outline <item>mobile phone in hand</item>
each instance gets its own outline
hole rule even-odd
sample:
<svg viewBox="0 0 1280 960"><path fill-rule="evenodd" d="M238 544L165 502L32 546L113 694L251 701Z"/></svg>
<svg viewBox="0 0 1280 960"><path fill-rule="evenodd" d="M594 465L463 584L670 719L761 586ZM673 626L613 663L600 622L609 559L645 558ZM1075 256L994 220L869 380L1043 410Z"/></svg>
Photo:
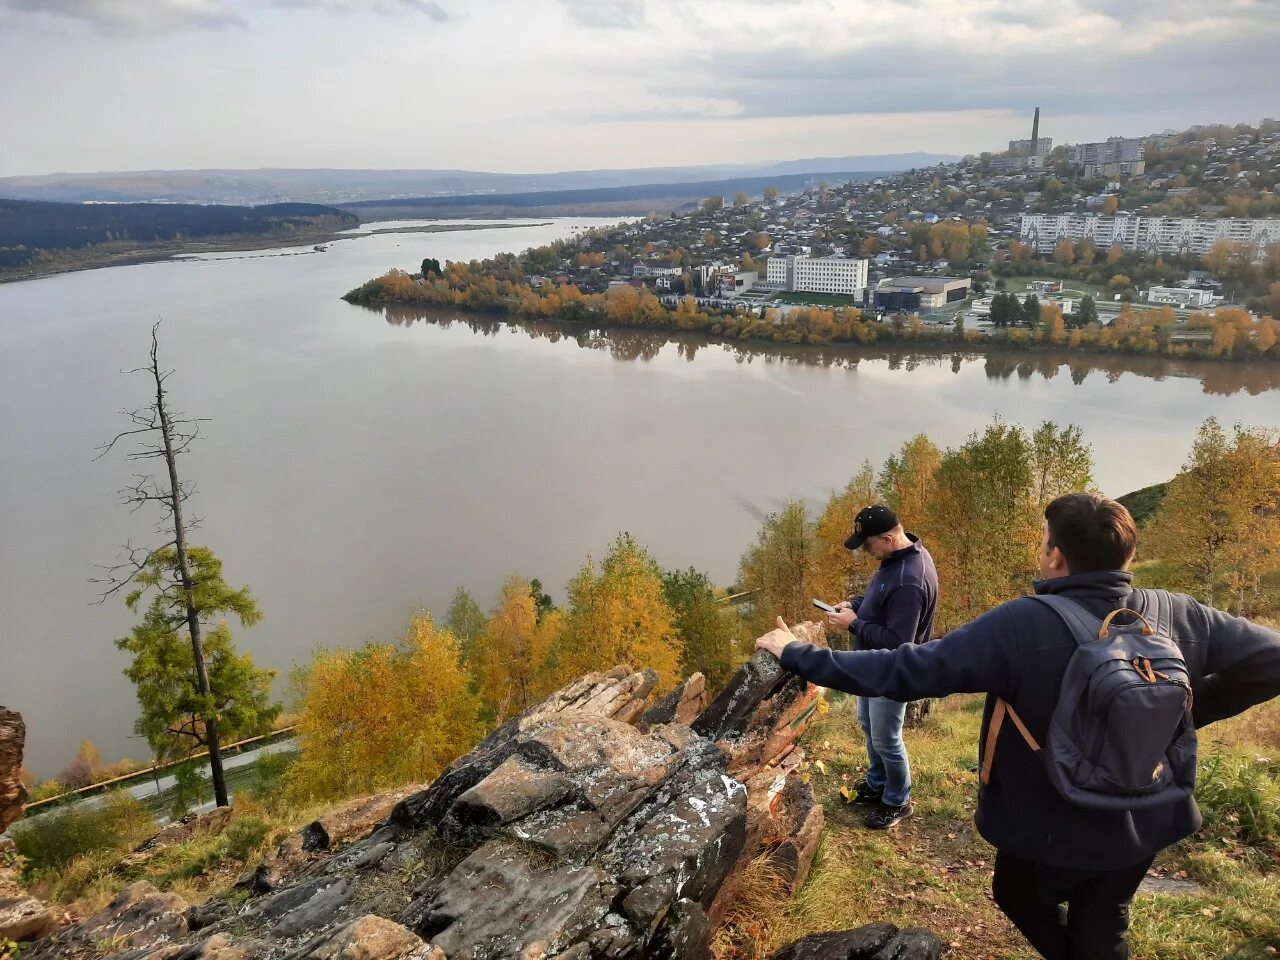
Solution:
<svg viewBox="0 0 1280 960"><path fill-rule="evenodd" d="M812 599L813 606L828 613L834 614L838 612L835 607L817 599Z"/></svg>

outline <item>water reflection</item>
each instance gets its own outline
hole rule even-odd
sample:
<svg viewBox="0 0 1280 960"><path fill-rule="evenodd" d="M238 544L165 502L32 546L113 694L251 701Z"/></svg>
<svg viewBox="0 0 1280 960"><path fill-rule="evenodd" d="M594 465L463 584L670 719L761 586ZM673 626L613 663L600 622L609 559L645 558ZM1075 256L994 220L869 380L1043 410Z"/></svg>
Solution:
<svg viewBox="0 0 1280 960"><path fill-rule="evenodd" d="M957 375L966 364L981 363L989 380L1029 379L1035 376L1050 380L1064 373L1078 386L1095 373L1113 383L1126 374L1161 381L1171 377L1200 380L1205 394L1227 396L1243 392L1253 397L1280 388L1280 363L1219 361L1206 359L1071 352L1063 350L959 350L941 345L808 345L727 341L687 332L619 329L604 330L585 326L565 326L537 320L522 321L437 308L390 305L365 308L383 315L388 324L407 327L419 322L447 328L459 324L482 336L495 336L505 331L522 331L531 338L550 342L571 341L581 348L608 352L614 359L645 362L656 358L666 347L674 345L678 355L691 363L702 350L726 352L740 363L775 362L856 370L863 360L885 362L891 371L913 371L921 367L948 368Z"/></svg>

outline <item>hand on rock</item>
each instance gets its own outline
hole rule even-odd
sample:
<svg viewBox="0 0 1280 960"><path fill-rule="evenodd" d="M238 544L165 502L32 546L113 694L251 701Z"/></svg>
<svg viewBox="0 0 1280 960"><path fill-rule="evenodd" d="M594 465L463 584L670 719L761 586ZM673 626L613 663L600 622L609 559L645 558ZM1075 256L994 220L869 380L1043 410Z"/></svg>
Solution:
<svg viewBox="0 0 1280 960"><path fill-rule="evenodd" d="M798 641L780 616L776 618L777 627L773 630L756 640L756 649L765 650L780 659L784 648L790 643Z"/></svg>

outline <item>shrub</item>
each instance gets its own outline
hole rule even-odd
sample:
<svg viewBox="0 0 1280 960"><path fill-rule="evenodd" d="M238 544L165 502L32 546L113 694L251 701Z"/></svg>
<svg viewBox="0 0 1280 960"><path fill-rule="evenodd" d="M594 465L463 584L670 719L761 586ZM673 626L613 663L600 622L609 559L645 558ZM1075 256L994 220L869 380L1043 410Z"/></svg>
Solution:
<svg viewBox="0 0 1280 960"><path fill-rule="evenodd" d="M1275 841L1280 835L1280 764L1264 758L1254 758L1231 754L1218 754L1200 758L1196 797L1204 818L1204 829L1213 835L1249 845L1256 845Z"/></svg>
<svg viewBox="0 0 1280 960"><path fill-rule="evenodd" d="M25 858L28 873L63 869L82 854L128 849L155 831L155 822L151 815L141 803L124 790L107 793L101 803L93 806L82 804L52 811L15 825L10 832L18 853Z"/></svg>
<svg viewBox="0 0 1280 960"><path fill-rule="evenodd" d="M223 834L226 858L242 862L247 861L255 855L262 846L272 829L268 822L258 817L246 816L233 819Z"/></svg>

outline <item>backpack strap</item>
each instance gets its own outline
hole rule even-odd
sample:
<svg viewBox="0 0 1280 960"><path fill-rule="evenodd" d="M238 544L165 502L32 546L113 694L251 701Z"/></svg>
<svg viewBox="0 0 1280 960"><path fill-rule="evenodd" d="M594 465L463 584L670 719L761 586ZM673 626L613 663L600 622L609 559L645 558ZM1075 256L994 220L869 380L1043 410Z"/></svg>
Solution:
<svg viewBox="0 0 1280 960"><path fill-rule="evenodd" d="M1149 622L1153 624L1156 634L1162 637L1172 638L1172 603L1171 596L1167 590L1159 589L1143 589L1139 591L1143 597L1143 609Z"/></svg>
<svg viewBox="0 0 1280 960"><path fill-rule="evenodd" d="M980 781L984 786L989 783L998 738L1006 713L1012 721L1033 752L1038 752L1041 747L1027 729L1014 709L1002 698L997 698L989 726L980 770Z"/></svg>
<svg viewBox="0 0 1280 960"><path fill-rule="evenodd" d="M1053 610L1064 623L1078 645L1098 638L1105 622L1096 617L1079 603L1066 597L1049 594L1040 595L1036 594L1029 597Z"/></svg>

